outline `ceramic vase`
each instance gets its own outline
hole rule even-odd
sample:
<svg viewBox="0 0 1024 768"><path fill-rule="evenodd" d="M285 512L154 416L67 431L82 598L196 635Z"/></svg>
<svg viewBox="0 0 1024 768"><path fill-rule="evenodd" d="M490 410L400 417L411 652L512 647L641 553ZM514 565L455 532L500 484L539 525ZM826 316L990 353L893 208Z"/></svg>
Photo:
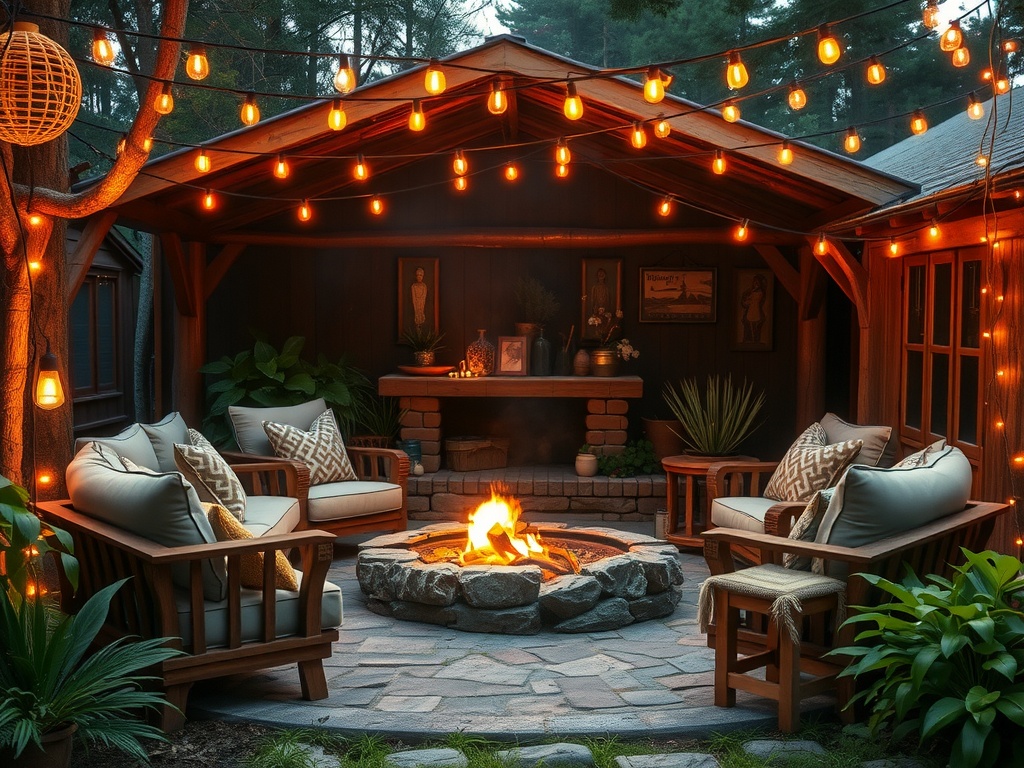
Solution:
<svg viewBox="0 0 1024 768"><path fill-rule="evenodd" d="M493 373L495 360L495 347L485 337L486 329L477 329L479 335L478 339L469 344L466 351L466 362L469 370L476 375L485 376Z"/></svg>
<svg viewBox="0 0 1024 768"><path fill-rule="evenodd" d="M618 375L619 365L620 358L615 350L609 349L596 349L591 354L591 374L595 376L606 377L613 377Z"/></svg>
<svg viewBox="0 0 1024 768"><path fill-rule="evenodd" d="M434 351L424 351L418 350L414 352L414 360L416 365L425 367L434 365L436 356Z"/></svg>
<svg viewBox="0 0 1024 768"><path fill-rule="evenodd" d="M590 374L591 361L589 353L584 349L579 349L576 353L573 359L573 374L577 376L586 376Z"/></svg>
<svg viewBox="0 0 1024 768"><path fill-rule="evenodd" d="M532 347L530 361L530 374L536 376L550 376L552 372L551 350L551 343L544 336L543 327L539 332L538 336L534 341Z"/></svg>
<svg viewBox="0 0 1024 768"><path fill-rule="evenodd" d="M591 477L596 475L598 470L598 456L591 454L581 454L576 455L575 468L578 475L584 477Z"/></svg>

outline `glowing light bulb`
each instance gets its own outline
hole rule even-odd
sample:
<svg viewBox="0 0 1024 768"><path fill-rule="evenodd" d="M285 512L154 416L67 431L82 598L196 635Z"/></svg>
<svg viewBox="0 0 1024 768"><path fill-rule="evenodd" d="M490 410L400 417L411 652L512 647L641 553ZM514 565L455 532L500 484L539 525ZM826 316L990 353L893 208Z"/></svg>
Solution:
<svg viewBox="0 0 1024 768"><path fill-rule="evenodd" d="M667 138L671 132L671 125L666 119L661 118L655 123L654 132L655 136L659 138Z"/></svg>
<svg viewBox="0 0 1024 768"><path fill-rule="evenodd" d="M982 337L986 339L990 339L991 338L991 334L989 331L985 331L982 333Z"/></svg>
<svg viewBox="0 0 1024 768"><path fill-rule="evenodd" d="M189 49L185 70L188 77L199 82L208 76L210 71L205 46L201 44L192 44Z"/></svg>
<svg viewBox="0 0 1024 768"><path fill-rule="evenodd" d="M892 257L898 255L898 245L895 237L891 237L889 245L889 252Z"/></svg>
<svg viewBox="0 0 1024 768"><path fill-rule="evenodd" d="M938 27L939 23L939 15L938 0L928 0L922 14L922 24L928 29L934 29Z"/></svg>
<svg viewBox="0 0 1024 768"><path fill-rule="evenodd" d="M503 114L507 110L508 104L507 97L500 83L496 81L491 83L491 91L488 97L487 104L488 111L492 114L497 115Z"/></svg>
<svg viewBox="0 0 1024 768"><path fill-rule="evenodd" d="M961 46L952 52L951 60L953 65L956 67L964 67L968 65L970 61L970 54L966 46Z"/></svg>
<svg viewBox="0 0 1024 768"><path fill-rule="evenodd" d="M343 54L339 58L337 68L334 75L333 82L334 87L339 93L346 94L350 93L357 85L357 76L347 55Z"/></svg>
<svg viewBox="0 0 1024 768"><path fill-rule="evenodd" d="M805 107L807 103L807 98L806 93L802 87L797 83L793 83L789 88L788 97L788 103L791 109L797 111Z"/></svg>
<svg viewBox="0 0 1024 768"><path fill-rule="evenodd" d="M250 93L244 98L240 113L240 118L242 123L247 126L252 126L259 122L260 118L260 111L256 101L255 95Z"/></svg>
<svg viewBox="0 0 1024 768"><path fill-rule="evenodd" d="M991 68L987 67L981 70L980 77L982 80L987 82L993 80L993 73Z"/></svg>
<svg viewBox="0 0 1024 768"><path fill-rule="evenodd" d="M204 193L202 201L202 207L206 210L214 210L216 206L216 199L211 190L207 189Z"/></svg>
<svg viewBox="0 0 1024 768"><path fill-rule="evenodd" d="M53 475L46 471L41 471L37 476L37 483L44 486L52 484L53 480ZM31 547L30 552L32 556L37 556L39 553L35 547Z"/></svg>
<svg viewBox="0 0 1024 768"><path fill-rule="evenodd" d="M928 124L923 112L920 110L915 110L912 117L910 125L912 133L915 135L922 135L928 130Z"/></svg>
<svg viewBox="0 0 1024 768"><path fill-rule="evenodd" d="M115 59L115 53L112 45L105 31L97 27L93 30L92 57L95 62L104 66L108 66L112 65Z"/></svg>
<svg viewBox="0 0 1024 768"><path fill-rule="evenodd" d="M749 82L749 75L747 69L742 61L739 52L733 52L729 54L727 69L727 84L730 89L735 90L742 88Z"/></svg>
<svg viewBox="0 0 1024 768"><path fill-rule="evenodd" d="M468 181L467 177L463 176L457 176L454 180L454 186L457 191L465 191L468 187Z"/></svg>
<svg viewBox="0 0 1024 768"><path fill-rule="evenodd" d="M741 116L741 112L739 106L734 101L730 100L724 104L721 113L722 118L728 122L733 123L737 122Z"/></svg>
<svg viewBox="0 0 1024 768"><path fill-rule="evenodd" d="M31 227L37 227L41 225L45 220L43 216L37 213L33 213L29 215L28 220Z"/></svg>
<svg viewBox="0 0 1024 768"><path fill-rule="evenodd" d="M816 254L821 255L825 255L828 251L828 244L826 239L824 233L819 235L819 238L815 245L815 250Z"/></svg>
<svg viewBox="0 0 1024 768"><path fill-rule="evenodd" d="M967 113L969 117L974 120L981 119L984 115L984 108L974 92L968 95L968 104Z"/></svg>
<svg viewBox="0 0 1024 768"><path fill-rule="evenodd" d="M519 170L514 161L509 161L504 167L504 176L507 181L511 182L517 180L519 176Z"/></svg>
<svg viewBox="0 0 1024 768"><path fill-rule="evenodd" d="M356 161L353 167L353 176L356 181L364 181L369 178L369 172L368 165L366 164L364 156L361 154L357 154Z"/></svg>
<svg viewBox="0 0 1024 768"><path fill-rule="evenodd" d="M555 160L558 165L567 165L571 160L571 153L564 138L560 138L556 143L555 154Z"/></svg>
<svg viewBox="0 0 1024 768"><path fill-rule="evenodd" d="M651 67L648 71L644 86L644 99L649 103L656 104L663 100L665 93L665 87L666 83L662 80L662 75L659 69L655 67Z"/></svg>
<svg viewBox="0 0 1024 768"><path fill-rule="evenodd" d="M734 229L733 236L736 241L743 242L747 240L749 235L749 219L745 219Z"/></svg>
<svg viewBox="0 0 1024 768"><path fill-rule="evenodd" d="M1001 95L1007 93L1010 89L1010 82L1005 73L1001 73L995 78L994 87L996 93Z"/></svg>
<svg viewBox="0 0 1024 768"><path fill-rule="evenodd" d="M426 122L424 113L422 109L420 101L417 99L413 101L408 121L408 126L411 131L418 132L424 130Z"/></svg>
<svg viewBox="0 0 1024 768"><path fill-rule="evenodd" d="M453 162L453 167L454 173L460 176L465 175L468 171L468 163L462 150L457 150Z"/></svg>
<svg viewBox="0 0 1024 768"><path fill-rule="evenodd" d="M838 39L833 33L828 25L822 25L818 30L818 40L817 51L819 60L826 65L834 64L840 57L842 53L842 48Z"/></svg>
<svg viewBox="0 0 1024 768"><path fill-rule="evenodd" d="M156 100L154 108L156 112L162 115L168 115L173 111L174 103L171 84L165 81L162 86L161 92Z"/></svg>
<svg viewBox="0 0 1024 768"><path fill-rule="evenodd" d="M431 61L428 65L424 78L424 87L428 94L433 95L438 95L442 93L446 90L446 78L436 61Z"/></svg>
<svg viewBox="0 0 1024 768"><path fill-rule="evenodd" d="M194 166L197 171L201 173L208 173L212 168L212 163L210 158L204 150L201 149L194 162Z"/></svg>
<svg viewBox="0 0 1024 768"><path fill-rule="evenodd" d="M347 126L347 115L344 109L341 99L333 99L332 106L329 112L327 121L330 128L335 131L341 131Z"/></svg>
<svg viewBox="0 0 1024 768"><path fill-rule="evenodd" d="M556 164L555 173L556 177L561 178L567 178L569 174L569 166L566 164Z"/></svg>
<svg viewBox="0 0 1024 768"><path fill-rule="evenodd" d="M976 165L980 167L986 167L989 161L987 155L980 153L975 160Z"/></svg>
<svg viewBox="0 0 1024 768"><path fill-rule="evenodd" d="M933 219L929 227L928 233L930 237L935 238L939 237L940 231L937 220Z"/></svg>
<svg viewBox="0 0 1024 768"><path fill-rule="evenodd" d="M858 152L861 147L861 139L856 128L851 126L847 129L844 141L844 148L847 152L852 154Z"/></svg>
<svg viewBox="0 0 1024 768"><path fill-rule="evenodd" d="M721 175L726 172L727 166L724 154L721 150L716 150L715 153L712 168L713 172L717 175Z"/></svg>
<svg viewBox="0 0 1024 768"><path fill-rule="evenodd" d="M657 210L658 214L663 217L667 217L672 213L673 207L673 202L671 196L665 196L659 203Z"/></svg>
<svg viewBox="0 0 1024 768"><path fill-rule="evenodd" d="M641 149L645 147L647 142L647 134L641 122L634 121L630 135L630 144L636 149Z"/></svg>
<svg viewBox="0 0 1024 768"><path fill-rule="evenodd" d="M370 212L375 215L380 215L383 213L385 208L383 199L378 195L373 195L370 200Z"/></svg>
<svg viewBox="0 0 1024 768"><path fill-rule="evenodd" d="M871 57L866 72L866 76L869 83L875 85L881 84L886 78L886 70L884 66L877 57Z"/></svg>
<svg viewBox="0 0 1024 768"><path fill-rule="evenodd" d="M29 270L34 273L38 273L42 269L42 265L41 261L37 260L33 260L29 261Z"/></svg>
<svg viewBox="0 0 1024 768"><path fill-rule="evenodd" d="M1003 421L999 420L995 422L995 427L998 429L1002 429L1005 425Z"/></svg>
<svg viewBox="0 0 1024 768"><path fill-rule="evenodd" d="M36 406L44 410L50 410L60 407L65 401L64 392L58 368L58 362L56 357L47 346L47 350L40 360L36 380L34 399Z"/></svg>
<svg viewBox="0 0 1024 768"><path fill-rule="evenodd" d="M947 52L952 52L961 47L963 42L963 36L959 20L954 20L942 34L940 38L940 50Z"/></svg>
<svg viewBox="0 0 1024 768"><path fill-rule="evenodd" d="M308 222L312 217L312 211L311 207L306 199L303 199L297 211L297 216L300 222Z"/></svg>
<svg viewBox="0 0 1024 768"><path fill-rule="evenodd" d="M782 165L791 165L794 159L794 154L788 141L783 141L778 153L778 162Z"/></svg>
<svg viewBox="0 0 1024 768"><path fill-rule="evenodd" d="M1013 39L1004 40L1001 45L1002 50L1007 53L1011 53L1016 52L1019 48L1019 44L1017 40Z"/></svg>
<svg viewBox="0 0 1024 768"><path fill-rule="evenodd" d="M289 166L283 154L279 154L276 159L273 170L273 175L279 179L284 179L288 177L290 170Z"/></svg>
<svg viewBox="0 0 1024 768"><path fill-rule="evenodd" d="M575 83L569 81L566 85L566 94L563 106L563 112L566 118L570 120L579 120L583 115L584 109L582 100L578 94Z"/></svg>

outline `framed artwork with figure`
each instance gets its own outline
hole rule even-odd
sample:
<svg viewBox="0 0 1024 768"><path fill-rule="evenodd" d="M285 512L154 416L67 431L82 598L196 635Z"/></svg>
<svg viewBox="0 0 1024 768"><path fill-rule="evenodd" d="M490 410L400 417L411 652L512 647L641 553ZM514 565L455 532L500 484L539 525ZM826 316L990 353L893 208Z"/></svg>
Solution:
<svg viewBox="0 0 1024 768"><path fill-rule="evenodd" d="M735 278L734 328L731 347L735 351L772 351L774 308L774 275L770 269L764 269L736 269Z"/></svg>
<svg viewBox="0 0 1024 768"><path fill-rule="evenodd" d="M527 354L526 350L527 336L500 336L498 340L496 374L501 375L506 375L510 376L527 374Z"/></svg>
<svg viewBox="0 0 1024 768"><path fill-rule="evenodd" d="M403 334L424 328L435 332L439 332L439 305L438 300L439 258L398 258L398 336L401 343Z"/></svg>
<svg viewBox="0 0 1024 768"><path fill-rule="evenodd" d="M717 268L680 268L640 267L640 322L677 323L689 323L716 322L717 288Z"/></svg>
<svg viewBox="0 0 1024 768"><path fill-rule="evenodd" d="M582 258L582 307L579 339L602 341L608 329L615 325L616 315L622 311L622 259Z"/></svg>

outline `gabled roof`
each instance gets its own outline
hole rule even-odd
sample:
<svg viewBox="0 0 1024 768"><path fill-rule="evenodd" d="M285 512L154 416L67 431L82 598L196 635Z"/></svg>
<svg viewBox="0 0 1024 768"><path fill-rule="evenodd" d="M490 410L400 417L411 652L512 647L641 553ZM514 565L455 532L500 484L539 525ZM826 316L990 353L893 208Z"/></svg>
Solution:
<svg viewBox="0 0 1024 768"><path fill-rule="evenodd" d="M716 111L671 95L655 106L644 101L640 84L623 78L587 77L598 70L526 44L519 38L503 35L444 60L449 89L437 98L424 95L421 66L366 85L344 98L349 125L339 133L329 129L325 120L332 101L316 102L205 143L215 170L201 175L193 166L196 149L181 150L150 161L114 206L122 216L144 229L176 232L190 239L226 242L237 232L306 231L289 213L302 198L333 200L338 206L369 193L348 174L350 159L360 152L373 161L375 185L396 188L409 172L441 174L438 183L450 184L450 154L457 149L480 150L475 167L496 167L509 155L552 167L551 150L559 136L568 137L574 160L656 196L669 194L705 219L742 220L790 231L815 232L837 219L861 213L916 192L915 185L847 158L795 141L795 162L781 167L775 157L783 136L745 122L726 123ZM645 150L630 148L626 135L631 122L653 120L666 115L673 131L665 140L650 136ZM563 116L564 80L573 76L586 109L583 119L572 123ZM510 96L509 110L499 117L488 114L484 102L494 79L501 77ZM413 134L406 126L411 100L421 98L428 120L427 130ZM224 194L228 204L213 214L200 211L197 201L206 187ZM287 154L293 171L286 181L270 178L268 159L279 153ZM725 150L730 168L724 177L711 174L711 160L716 149ZM332 230L359 227L331 217Z"/></svg>

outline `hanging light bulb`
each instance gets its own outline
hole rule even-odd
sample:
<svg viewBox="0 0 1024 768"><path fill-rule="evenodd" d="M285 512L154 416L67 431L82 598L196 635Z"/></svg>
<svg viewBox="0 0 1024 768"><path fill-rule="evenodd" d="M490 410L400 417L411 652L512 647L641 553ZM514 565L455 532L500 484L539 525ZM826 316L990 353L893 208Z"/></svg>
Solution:
<svg viewBox="0 0 1024 768"><path fill-rule="evenodd" d="M660 102L664 99L666 82L663 79L661 71L655 67L651 67L647 73L644 88L644 98L649 103L655 104Z"/></svg>
<svg viewBox="0 0 1024 768"><path fill-rule="evenodd" d="M93 32L92 53L92 57L95 62L104 66L108 66L112 65L115 59L115 53L112 45L105 31L99 28L94 28Z"/></svg>
<svg viewBox="0 0 1024 768"><path fill-rule="evenodd" d="M371 197L369 205L371 213L375 215L381 215L384 211L384 201L380 196L375 194Z"/></svg>
<svg viewBox="0 0 1024 768"><path fill-rule="evenodd" d="M60 407L65 401L65 397L58 368L58 361L47 343L47 350L40 360L37 373L34 400L37 407L44 410L50 410Z"/></svg>
<svg viewBox="0 0 1024 768"><path fill-rule="evenodd" d="M739 52L735 52L729 53L727 68L727 84L730 89L736 90L745 86L749 80L749 75L747 70L741 59Z"/></svg>
<svg viewBox="0 0 1024 768"><path fill-rule="evenodd" d="M161 92L156 100L154 108L156 112L162 115L168 115L173 111L174 105L174 101L172 91L172 87L170 82L165 81L162 86Z"/></svg>
<svg viewBox="0 0 1024 768"><path fill-rule="evenodd" d="M333 81L334 87L340 94L349 94L357 86L357 77L355 72L347 55L343 54L339 56L338 65L334 75Z"/></svg>
<svg viewBox="0 0 1024 768"><path fill-rule="evenodd" d="M802 87L795 81L789 88L788 97L788 102L791 109L797 111L805 107L807 103L807 98L806 93Z"/></svg>
<svg viewBox="0 0 1024 768"><path fill-rule="evenodd" d="M556 164L555 173L556 177L564 179L568 177L569 173L569 166L566 164Z"/></svg>
<svg viewBox="0 0 1024 768"><path fill-rule="evenodd" d="M726 162L724 154L721 150L716 150L714 156L712 167L713 171L716 175L723 175L726 171Z"/></svg>
<svg viewBox="0 0 1024 768"><path fill-rule="evenodd" d="M190 45L185 70L188 77L199 82L209 76L209 63L207 58L205 46L201 44L194 43Z"/></svg>
<svg viewBox="0 0 1024 768"><path fill-rule="evenodd" d="M1010 89L1010 82L1005 72L1002 72L995 77L994 85L994 89L996 93L1001 95L1007 93Z"/></svg>
<svg viewBox="0 0 1024 768"><path fill-rule="evenodd" d="M297 216L300 222L308 222L312 217L312 209L307 199L303 199L300 204L297 210Z"/></svg>
<svg viewBox="0 0 1024 768"><path fill-rule="evenodd" d="M818 28L818 40L817 51L819 60L826 65L831 65L838 61L842 53L842 48L840 42L826 23Z"/></svg>
<svg viewBox="0 0 1024 768"><path fill-rule="evenodd" d="M197 171L201 173L208 173L212 168L212 163L209 156L204 149L201 148L194 162L194 166Z"/></svg>
<svg viewBox="0 0 1024 768"><path fill-rule="evenodd" d="M844 141L844 149L851 154L858 152L861 147L861 139L856 128L852 126L847 129Z"/></svg>
<svg viewBox="0 0 1024 768"><path fill-rule="evenodd" d="M792 164L794 158L794 154L788 141L783 141L778 153L778 162L782 165L788 165Z"/></svg>
<svg viewBox="0 0 1024 768"><path fill-rule="evenodd" d="M1002 50L1007 53L1012 53L1017 51L1019 47L1018 41L1014 39L1007 39L1002 42L1001 47Z"/></svg>
<svg viewBox="0 0 1024 768"><path fill-rule="evenodd" d="M889 252L892 257L898 255L898 245L895 237L891 237L889 244Z"/></svg>
<svg viewBox="0 0 1024 768"><path fill-rule="evenodd" d="M928 130L928 124L923 112L919 109L914 111L911 121L911 130L914 135L922 135Z"/></svg>
<svg viewBox="0 0 1024 768"><path fill-rule="evenodd" d="M29 214L29 222L30 226L34 227L38 227L43 223L44 219L42 215L35 213Z"/></svg>
<svg viewBox="0 0 1024 768"><path fill-rule="evenodd" d="M940 231L937 220L933 218L929 227L928 233L930 237L935 238L939 237Z"/></svg>
<svg viewBox="0 0 1024 768"><path fill-rule="evenodd" d="M247 126L252 126L259 122L260 118L260 111L254 94L250 93L244 99L240 114L240 118L242 123Z"/></svg>
<svg viewBox="0 0 1024 768"><path fill-rule="evenodd" d="M284 179L288 177L290 171L289 166L283 154L278 154L273 169L273 175L279 179Z"/></svg>
<svg viewBox="0 0 1024 768"><path fill-rule="evenodd" d="M655 136L659 138L667 138L671 132L671 125L666 119L659 117L658 121L655 123L654 132Z"/></svg>
<svg viewBox="0 0 1024 768"><path fill-rule="evenodd" d="M961 47L963 43L963 36L959 20L953 20L940 38L940 50L947 52L952 52Z"/></svg>
<svg viewBox="0 0 1024 768"><path fill-rule="evenodd" d="M571 160L571 153L564 138L560 138L556 143L555 154L555 160L558 165L567 165Z"/></svg>
<svg viewBox="0 0 1024 768"><path fill-rule="evenodd" d="M728 122L733 123L737 122L741 116L741 112L739 107L734 101L730 99L723 106L721 113L722 118Z"/></svg>
<svg viewBox="0 0 1024 768"><path fill-rule="evenodd" d="M418 132L424 130L425 126L425 115L422 109L420 101L414 98L408 121L408 126L411 131Z"/></svg>
<svg viewBox="0 0 1024 768"><path fill-rule="evenodd" d="M455 189L458 191L465 191L468 187L468 178L465 176L456 176L453 181Z"/></svg>
<svg viewBox="0 0 1024 768"><path fill-rule="evenodd" d="M121 156L124 152L127 146L127 134L122 133L116 145L115 151L117 157Z"/></svg>
<svg viewBox="0 0 1024 768"><path fill-rule="evenodd" d="M866 76L869 83L873 85L881 84L886 78L886 70L884 66L877 57L873 56L869 59L869 63L866 72Z"/></svg>
<svg viewBox="0 0 1024 768"><path fill-rule="evenodd" d="M956 67L964 67L968 65L970 61L970 53L966 46L961 46L952 52L951 60L953 65Z"/></svg>
<svg viewBox="0 0 1024 768"><path fill-rule="evenodd" d="M983 153L979 153L975 160L976 165L980 167L986 167L988 164L988 156Z"/></svg>
<svg viewBox="0 0 1024 768"><path fill-rule="evenodd" d="M746 241L749 235L749 219L743 219L741 223L736 227L733 233L734 239L737 241L742 242Z"/></svg>
<svg viewBox="0 0 1024 768"><path fill-rule="evenodd" d="M446 90L446 77L436 61L431 60L426 70L424 80L424 87L428 94L437 96Z"/></svg>
<svg viewBox="0 0 1024 768"><path fill-rule="evenodd" d="M663 217L667 217L673 212L673 201L671 196L664 196L659 203L657 209L658 214Z"/></svg>
<svg viewBox="0 0 1024 768"><path fill-rule="evenodd" d="M353 167L353 176L356 181L365 181L369 176L369 170L363 155L361 153L356 155L356 161Z"/></svg>
<svg viewBox="0 0 1024 768"><path fill-rule="evenodd" d="M563 114L570 120L577 120L582 117L584 110L583 104L581 99L577 92L576 84L569 81L566 85L566 94L563 106Z"/></svg>
<svg viewBox="0 0 1024 768"><path fill-rule="evenodd" d="M347 115L344 109L343 104L341 99L336 98L332 102L332 106L329 112L327 121L330 128L335 131L341 131L347 126Z"/></svg>
<svg viewBox="0 0 1024 768"><path fill-rule="evenodd" d="M938 0L928 0L922 14L922 24L928 29L935 29L939 24L939 15Z"/></svg>
<svg viewBox="0 0 1024 768"><path fill-rule="evenodd" d="M453 162L453 170L456 175L463 176L468 172L468 163L462 150L457 150Z"/></svg>
<svg viewBox="0 0 1024 768"><path fill-rule="evenodd" d="M974 92L971 92L968 97L968 104L967 113L970 118L976 120L981 119L984 115L984 107Z"/></svg>
<svg viewBox="0 0 1024 768"><path fill-rule="evenodd" d="M507 97L500 82L496 81L491 83L491 91L488 97L487 104L488 111L492 114L497 115L503 114L507 110L508 102Z"/></svg>
<svg viewBox="0 0 1024 768"><path fill-rule="evenodd" d="M815 245L815 250L816 254L821 255L825 255L828 251L828 244L826 239L824 233L821 233Z"/></svg>
<svg viewBox="0 0 1024 768"><path fill-rule="evenodd" d="M29 270L34 273L41 271L42 267L42 262L38 260L30 260L29 263Z"/></svg>
<svg viewBox="0 0 1024 768"><path fill-rule="evenodd" d="M511 182L517 180L519 175L519 169L514 161L509 161L504 168L504 176L506 180Z"/></svg>
<svg viewBox="0 0 1024 768"><path fill-rule="evenodd" d="M647 135L642 123L638 121L634 121L630 135L630 144L636 149L641 149L645 147L647 142Z"/></svg>
<svg viewBox="0 0 1024 768"><path fill-rule="evenodd" d="M210 189L205 189L202 201L202 207L206 210L214 210L216 206L216 200L215 196Z"/></svg>

